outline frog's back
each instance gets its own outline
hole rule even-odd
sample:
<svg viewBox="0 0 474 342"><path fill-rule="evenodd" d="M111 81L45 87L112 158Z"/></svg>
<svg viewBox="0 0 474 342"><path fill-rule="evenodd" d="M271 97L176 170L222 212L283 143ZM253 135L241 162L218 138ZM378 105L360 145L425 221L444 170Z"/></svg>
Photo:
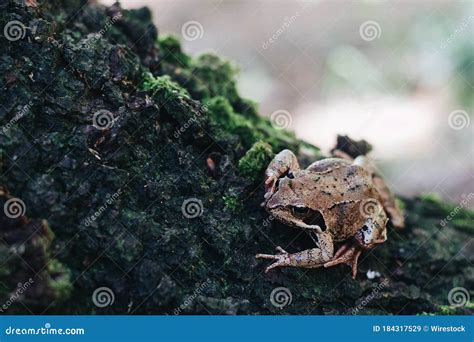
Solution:
<svg viewBox="0 0 474 342"><path fill-rule="evenodd" d="M312 209L320 212L324 218L326 227L335 240L343 240L352 236L363 226L367 218L361 211L362 205L369 199L374 199L380 202L380 196L373 184L371 176L364 168L346 162L338 164L331 168L326 165L320 169L316 168L311 169L307 176L312 177L312 182L313 190L305 192L311 197L308 201L311 205Z"/></svg>
<svg viewBox="0 0 474 342"><path fill-rule="evenodd" d="M304 182L313 188L305 192L312 198L308 198L308 202L315 205L314 209L320 210L330 207L334 202L349 201L355 201L364 199L368 197L374 197L378 198L378 194L372 182L371 175L363 168L357 165L348 164L320 172L316 171L310 171L304 176L311 179Z"/></svg>

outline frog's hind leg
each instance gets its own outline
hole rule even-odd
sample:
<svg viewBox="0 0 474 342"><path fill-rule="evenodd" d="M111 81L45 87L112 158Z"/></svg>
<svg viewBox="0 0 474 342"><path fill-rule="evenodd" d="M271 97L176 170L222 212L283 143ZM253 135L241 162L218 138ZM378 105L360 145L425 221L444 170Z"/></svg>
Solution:
<svg viewBox="0 0 474 342"><path fill-rule="evenodd" d="M354 280L357 274L358 259L362 252L386 241L387 238L386 233L386 226L385 226L387 219L385 214L382 210L377 216L368 219L360 230L358 230L353 238L347 241L338 249L333 258L333 259L324 264L324 267L331 267L343 263L352 267L352 277Z"/></svg>
<svg viewBox="0 0 474 342"><path fill-rule="evenodd" d="M275 262L266 268L265 272L277 267L290 267L311 268L315 268L323 266L327 262L332 259L334 249L331 235L327 233L318 234L318 247L316 248L310 249L295 253L290 254L280 247L276 247L279 254L274 255L264 254L257 254L256 259L266 259L275 260Z"/></svg>
<svg viewBox="0 0 474 342"><path fill-rule="evenodd" d="M362 252L362 250L355 245L347 243L341 247L335 254L333 259L325 263L323 267L329 267L344 263L351 266L352 272L352 277L354 280L357 274L358 259Z"/></svg>
<svg viewBox="0 0 474 342"><path fill-rule="evenodd" d="M360 155L353 159L350 155L343 151L335 148L332 153L335 157L350 161L355 165L361 166L370 173L374 185L380 194L381 195L384 208L389 215L392 223L395 228L404 228L405 222L403 213L396 202L395 197L381 176L377 172L370 158L365 155Z"/></svg>
<svg viewBox="0 0 474 342"><path fill-rule="evenodd" d="M397 228L404 228L405 224L404 216L402 211L399 207L393 194L390 190L386 183L380 175L376 172L375 168L368 157L364 156L359 156L354 160L353 164L358 165L366 169L370 173L372 177L372 181L375 187L380 194L384 209L389 214L392 224Z"/></svg>
<svg viewBox="0 0 474 342"><path fill-rule="evenodd" d="M373 182L379 193L380 193L384 209L387 212L394 227L400 229L405 227L405 218L403 212L398 205L396 201L395 197L388 187L383 179L379 176L376 173L373 177Z"/></svg>

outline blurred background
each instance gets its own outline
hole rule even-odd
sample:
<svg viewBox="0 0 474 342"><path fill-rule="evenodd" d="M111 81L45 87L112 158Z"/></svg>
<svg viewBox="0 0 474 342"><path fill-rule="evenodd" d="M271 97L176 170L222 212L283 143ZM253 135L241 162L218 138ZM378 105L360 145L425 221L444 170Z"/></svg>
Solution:
<svg viewBox="0 0 474 342"><path fill-rule="evenodd" d="M238 86L242 95L259 103L261 116L270 116L274 111L284 110L291 114L290 128L300 138L321 147L325 153L334 145L337 134L348 134L351 138L365 139L374 145L373 156L380 170L396 193L408 196L422 192L436 192L444 199L473 208L474 201L463 201L474 189L474 125L472 116L474 111L474 1L324 1L190 0L124 0L120 2L125 9L149 6L160 34L171 33L180 37L184 51L194 56L211 51L235 62L240 68ZM115 0L102 0L103 4L111 5Z"/></svg>

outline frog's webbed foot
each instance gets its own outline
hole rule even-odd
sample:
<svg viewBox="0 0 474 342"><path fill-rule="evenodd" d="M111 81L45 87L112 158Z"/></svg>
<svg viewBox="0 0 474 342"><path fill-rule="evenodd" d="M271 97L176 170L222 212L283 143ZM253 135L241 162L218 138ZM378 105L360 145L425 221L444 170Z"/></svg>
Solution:
<svg viewBox="0 0 474 342"><path fill-rule="evenodd" d="M256 257L258 259L265 259L276 260L276 262L265 268L265 273L274 268L279 267L290 266L290 254L283 249L282 247L278 246L277 245L276 249L279 253L275 255L265 254L257 254Z"/></svg>
<svg viewBox="0 0 474 342"><path fill-rule="evenodd" d="M276 155L267 168L265 172L265 201L276 191L278 179L291 172L301 170L295 155L291 150L285 149Z"/></svg>
<svg viewBox="0 0 474 342"><path fill-rule="evenodd" d="M325 263L323 267L329 267L344 263L352 267L352 277L354 280L357 274L357 269L358 259L363 250L354 244L346 243L338 250L331 261Z"/></svg>

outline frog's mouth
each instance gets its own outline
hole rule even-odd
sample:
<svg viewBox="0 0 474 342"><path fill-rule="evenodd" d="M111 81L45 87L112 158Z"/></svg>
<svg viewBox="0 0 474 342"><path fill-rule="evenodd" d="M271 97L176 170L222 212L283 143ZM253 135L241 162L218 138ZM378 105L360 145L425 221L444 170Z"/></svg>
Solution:
<svg viewBox="0 0 474 342"><path fill-rule="evenodd" d="M323 216L321 212L317 210L309 209L308 213L305 216L302 220L304 224L311 226L312 226L316 225L320 227L322 231L326 231L326 224Z"/></svg>
<svg viewBox="0 0 474 342"><path fill-rule="evenodd" d="M307 209L302 215L298 216L294 215L300 220L301 220L301 224L300 226L306 229L312 229L316 230L320 233L324 232L326 230L326 226L324 218L320 211L315 210L308 208Z"/></svg>

